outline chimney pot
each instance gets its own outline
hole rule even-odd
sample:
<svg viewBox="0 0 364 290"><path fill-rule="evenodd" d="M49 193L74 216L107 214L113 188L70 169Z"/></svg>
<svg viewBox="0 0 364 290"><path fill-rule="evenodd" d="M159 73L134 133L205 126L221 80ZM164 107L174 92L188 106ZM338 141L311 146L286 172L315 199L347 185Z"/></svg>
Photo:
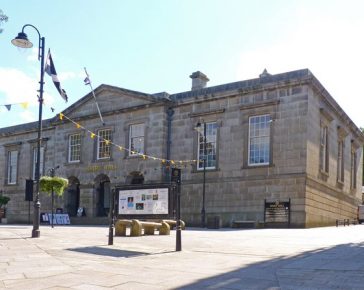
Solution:
<svg viewBox="0 0 364 290"><path fill-rule="evenodd" d="M209 80L206 75L199 71L198 71L191 73L190 77L192 80L192 90L196 90L204 88Z"/></svg>

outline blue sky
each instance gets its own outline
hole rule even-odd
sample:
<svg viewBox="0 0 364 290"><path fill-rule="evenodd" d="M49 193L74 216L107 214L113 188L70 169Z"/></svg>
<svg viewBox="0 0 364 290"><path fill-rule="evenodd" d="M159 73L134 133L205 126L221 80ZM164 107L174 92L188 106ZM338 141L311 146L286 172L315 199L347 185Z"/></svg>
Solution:
<svg viewBox="0 0 364 290"><path fill-rule="evenodd" d="M18 49L9 42L21 31L24 24L31 24L37 27L46 42L46 50L50 48L62 86L68 92L69 102L65 103L58 94L50 78L45 76L45 97L44 118L52 117L91 91L83 82L85 75L83 68L87 68L94 88L101 84L107 84L147 93L167 92L174 93L190 90L191 85L190 74L198 69L210 78L209 86L258 77L265 67L272 74L305 68L309 68L336 100L358 127L364 127L363 101L364 93L362 89L364 61L364 1L356 0L339 1L331 0L258 0L254 1L234 0L180 0L128 1L112 0L102 1L90 0L86 1L76 0L49 1L33 0L21 1L1 0L0 7L10 20L1 26L4 30L0 37L0 105L30 102L27 109L15 104L9 112L4 106L0 106L0 127L4 127L38 120L37 91L39 87L40 62L36 58L37 53L38 35L32 28L25 28L29 38L35 45L35 49ZM50 107L55 107L55 113L51 112Z"/></svg>

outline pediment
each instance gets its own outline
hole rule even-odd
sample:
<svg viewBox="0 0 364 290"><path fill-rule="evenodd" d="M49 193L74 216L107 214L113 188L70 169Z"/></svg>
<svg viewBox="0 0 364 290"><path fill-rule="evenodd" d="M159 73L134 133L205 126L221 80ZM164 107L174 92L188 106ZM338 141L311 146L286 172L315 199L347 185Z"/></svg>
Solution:
<svg viewBox="0 0 364 290"><path fill-rule="evenodd" d="M76 119L98 115L98 107L102 115L106 115L113 112L122 111L133 110L153 105L162 104L170 101L168 99L157 97L152 95L107 85L102 85L94 90L94 96L91 92L62 112L71 119Z"/></svg>

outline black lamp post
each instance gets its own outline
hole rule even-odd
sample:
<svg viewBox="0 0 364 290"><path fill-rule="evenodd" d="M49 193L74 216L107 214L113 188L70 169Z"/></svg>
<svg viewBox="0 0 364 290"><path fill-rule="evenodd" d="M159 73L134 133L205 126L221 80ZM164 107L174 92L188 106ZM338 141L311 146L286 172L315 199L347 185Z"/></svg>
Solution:
<svg viewBox="0 0 364 290"><path fill-rule="evenodd" d="M206 220L205 201L205 193L206 177L206 173L207 153L207 146L206 127L206 123L204 122L202 123L203 127L203 137L204 147L203 152L204 150L203 167L203 185L202 200L201 219L201 225L204 229L206 226ZM197 124L195 128L198 132L200 135L201 133L201 122L197 123Z"/></svg>
<svg viewBox="0 0 364 290"><path fill-rule="evenodd" d="M108 245L113 245L114 224L115 204L115 198L116 194L115 189L112 189L111 194L110 202L109 219L109 230L108 241Z"/></svg>
<svg viewBox="0 0 364 290"><path fill-rule="evenodd" d="M40 232L39 228L40 224L40 208L39 191L40 169L40 150L41 146L42 126L42 114L43 96L44 74L44 58L45 42L45 38L41 36L37 28L31 24L27 24L22 27L22 32L18 33L18 36L11 41L13 45L22 48L29 48L33 47L33 43L29 41L27 36L24 32L24 30L27 26L34 28L37 32L39 37L38 54L38 59L41 63L40 86L38 99L39 103L39 111L38 128L37 151L37 158L35 175L36 187L36 198L34 202L34 212L33 221L32 238L40 237Z"/></svg>

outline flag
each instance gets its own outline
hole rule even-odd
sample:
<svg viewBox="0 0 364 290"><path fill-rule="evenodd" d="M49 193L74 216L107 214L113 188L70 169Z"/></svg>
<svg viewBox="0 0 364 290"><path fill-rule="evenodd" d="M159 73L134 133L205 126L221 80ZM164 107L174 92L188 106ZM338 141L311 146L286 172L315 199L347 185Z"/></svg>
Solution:
<svg viewBox="0 0 364 290"><path fill-rule="evenodd" d="M84 81L85 85L89 85L91 82L88 76L84 79Z"/></svg>
<svg viewBox="0 0 364 290"><path fill-rule="evenodd" d="M44 71L50 76L51 76L54 84L62 98L63 98L67 103L68 99L66 92L61 87L60 82L57 75L55 68L50 51L49 49Z"/></svg>
<svg viewBox="0 0 364 290"><path fill-rule="evenodd" d="M19 104L21 105L23 109L27 109L29 105L29 103L27 102L23 102Z"/></svg>
<svg viewBox="0 0 364 290"><path fill-rule="evenodd" d="M10 104L6 104L8 105L4 105L9 112L11 110L11 106L13 105Z"/></svg>

